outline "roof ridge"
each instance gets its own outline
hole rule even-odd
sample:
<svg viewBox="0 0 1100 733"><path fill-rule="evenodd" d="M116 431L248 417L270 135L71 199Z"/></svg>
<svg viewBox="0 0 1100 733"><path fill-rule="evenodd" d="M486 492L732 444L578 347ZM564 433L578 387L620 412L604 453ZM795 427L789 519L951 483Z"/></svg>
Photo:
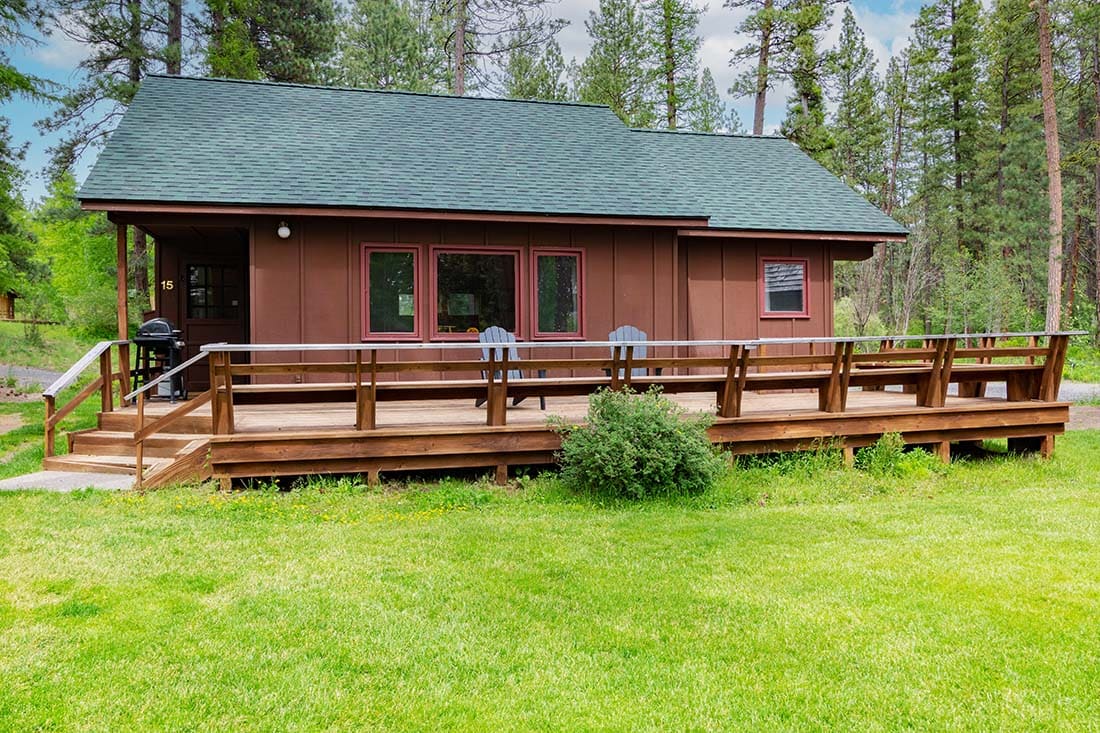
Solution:
<svg viewBox="0 0 1100 733"><path fill-rule="evenodd" d="M497 97L484 97L460 95L436 92L421 92L393 89L377 89L336 85L311 84L290 82L280 82L268 80L254 80L218 77L171 75L160 73L149 73L144 78L153 78L220 83L228 83L289 88L297 88L377 94L395 95L489 102L496 102L596 108L610 109L609 105L575 101L540 100Z"/></svg>
<svg viewBox="0 0 1100 733"><path fill-rule="evenodd" d="M764 139L768 139L790 141L787 137L780 134L725 133L719 132L707 132L691 130L671 129L661 129L629 127L629 132L667 134L676 135L733 138Z"/></svg>

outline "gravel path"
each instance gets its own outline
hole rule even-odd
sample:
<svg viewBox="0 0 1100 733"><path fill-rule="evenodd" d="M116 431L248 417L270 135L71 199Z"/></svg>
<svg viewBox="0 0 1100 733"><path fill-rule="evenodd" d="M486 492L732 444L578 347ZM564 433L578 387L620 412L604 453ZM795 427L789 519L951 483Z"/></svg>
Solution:
<svg viewBox="0 0 1100 733"><path fill-rule="evenodd" d="M62 373L38 368L6 365L0 364L0 379L5 379L13 376L19 383L24 388L36 385L44 389L60 377Z"/></svg>
<svg viewBox="0 0 1100 733"><path fill-rule="evenodd" d="M1063 380L1060 387L1059 398L1062 401L1075 402L1090 399L1100 399L1100 384L1073 382ZM1004 398L1006 395L1004 383L989 383L987 387L986 396Z"/></svg>

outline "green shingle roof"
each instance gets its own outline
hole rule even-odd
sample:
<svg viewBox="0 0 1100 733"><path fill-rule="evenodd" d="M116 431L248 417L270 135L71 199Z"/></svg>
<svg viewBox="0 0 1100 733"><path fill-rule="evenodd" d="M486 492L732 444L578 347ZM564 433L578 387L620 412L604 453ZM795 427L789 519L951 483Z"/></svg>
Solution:
<svg viewBox="0 0 1100 733"><path fill-rule="evenodd" d="M81 200L254 205L328 206L511 213L649 217L708 218L711 228L898 234L906 231L783 138L630 131L606 106L535 102L359 90L257 82L152 76L147 78L79 191Z"/></svg>

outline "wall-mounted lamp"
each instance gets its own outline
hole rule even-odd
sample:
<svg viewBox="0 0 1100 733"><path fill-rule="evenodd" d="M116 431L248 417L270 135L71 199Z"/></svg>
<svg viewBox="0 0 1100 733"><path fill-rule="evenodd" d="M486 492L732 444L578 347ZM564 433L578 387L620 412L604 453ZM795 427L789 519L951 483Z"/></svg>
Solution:
<svg viewBox="0 0 1100 733"><path fill-rule="evenodd" d="M285 221L281 221L277 229L277 234L279 238L284 239L288 239L291 235L291 231L288 225Z"/></svg>

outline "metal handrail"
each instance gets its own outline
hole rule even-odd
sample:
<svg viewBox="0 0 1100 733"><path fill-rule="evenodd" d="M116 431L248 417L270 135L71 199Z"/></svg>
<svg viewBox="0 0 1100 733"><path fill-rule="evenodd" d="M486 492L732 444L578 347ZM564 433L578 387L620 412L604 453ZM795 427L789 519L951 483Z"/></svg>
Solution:
<svg viewBox="0 0 1100 733"><path fill-rule="evenodd" d="M62 391L68 387L100 356L112 347L130 343L124 340L116 340L112 341L101 341L91 348L87 353L56 380L42 393L43 397L55 397Z"/></svg>
<svg viewBox="0 0 1100 733"><path fill-rule="evenodd" d="M504 347L526 349L565 348L604 348L634 346L663 347L700 347L743 346L749 349L770 345L828 343L936 340L955 339L1041 337L1086 335L1086 331L1054 331L1023 332L871 336L846 336L791 338L768 338L733 340L635 340L613 341L520 341L505 343L484 343L475 341L350 343L248 344L221 343L201 345L200 352L352 351L391 350L475 350Z"/></svg>
<svg viewBox="0 0 1100 733"><path fill-rule="evenodd" d="M206 351L206 346L203 346L198 354L191 358L183 362L170 370L163 373L156 378L146 383L141 387L124 396L125 401L130 401L140 394L142 394L167 379L168 379L208 356L208 351ZM208 346L216 346L219 344L212 344Z"/></svg>

